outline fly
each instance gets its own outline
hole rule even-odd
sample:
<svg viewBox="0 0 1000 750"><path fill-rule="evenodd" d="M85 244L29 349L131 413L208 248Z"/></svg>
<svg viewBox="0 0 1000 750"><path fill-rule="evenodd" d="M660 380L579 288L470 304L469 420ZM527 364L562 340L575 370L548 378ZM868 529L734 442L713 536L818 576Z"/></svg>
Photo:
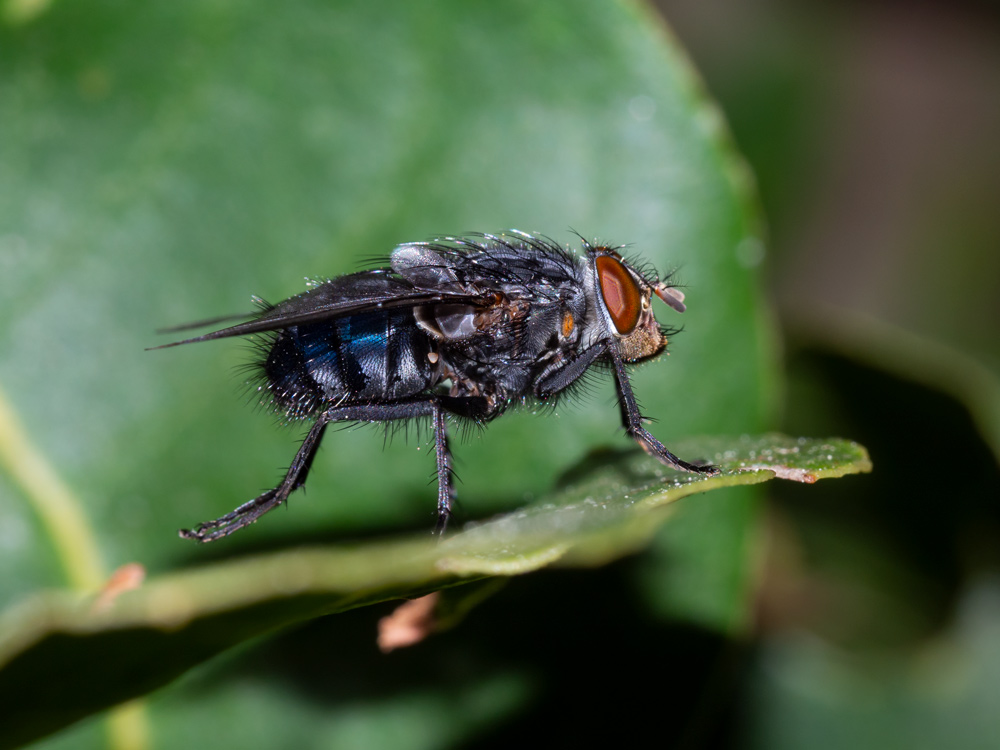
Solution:
<svg viewBox="0 0 1000 750"><path fill-rule="evenodd" d="M485 424L515 405L530 401L551 402L577 382L592 365L605 365L614 375L624 430L649 454L673 469L706 474L717 473L715 467L681 461L646 429L628 377L628 365L648 360L665 350L669 331L658 324L651 308L653 295L678 312L685 312L683 292L626 261L613 247L583 241L581 254L572 254L550 240L516 231L499 235L475 235L399 245L391 254L389 266L338 277L273 306L267 305L249 321L166 346L261 333L260 389L277 411L290 419L312 419L312 425L281 483L222 517L179 532L181 537L207 543L231 534L281 504L304 483L328 425L338 422L378 423L429 417L433 429L438 483L437 530L443 532L450 517L454 498L452 460L447 437L448 416Z"/></svg>

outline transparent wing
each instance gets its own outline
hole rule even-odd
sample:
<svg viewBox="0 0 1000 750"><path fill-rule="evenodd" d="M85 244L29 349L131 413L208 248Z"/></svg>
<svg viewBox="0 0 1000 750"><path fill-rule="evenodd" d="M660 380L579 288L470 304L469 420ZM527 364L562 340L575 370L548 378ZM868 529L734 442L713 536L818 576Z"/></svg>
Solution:
<svg viewBox="0 0 1000 750"><path fill-rule="evenodd" d="M491 293L471 294L467 291L421 288L385 269L379 269L339 277L325 282L308 291L267 308L251 320L199 336L150 348L159 349L192 343L282 329L290 326L323 321L368 311L404 307L414 307L445 302L478 305L491 305L494 299ZM172 330L184 330L217 323L233 317L224 317L181 326Z"/></svg>

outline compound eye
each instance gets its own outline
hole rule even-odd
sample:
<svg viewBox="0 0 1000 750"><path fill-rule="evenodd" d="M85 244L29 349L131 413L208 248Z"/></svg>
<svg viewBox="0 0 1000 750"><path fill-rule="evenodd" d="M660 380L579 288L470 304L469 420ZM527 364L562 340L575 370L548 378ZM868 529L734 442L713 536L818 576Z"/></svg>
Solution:
<svg viewBox="0 0 1000 750"><path fill-rule="evenodd" d="M599 256L596 260L596 269L602 298L618 333L622 335L630 334L638 322L641 306L641 296L640 291L633 277L620 262L609 256Z"/></svg>

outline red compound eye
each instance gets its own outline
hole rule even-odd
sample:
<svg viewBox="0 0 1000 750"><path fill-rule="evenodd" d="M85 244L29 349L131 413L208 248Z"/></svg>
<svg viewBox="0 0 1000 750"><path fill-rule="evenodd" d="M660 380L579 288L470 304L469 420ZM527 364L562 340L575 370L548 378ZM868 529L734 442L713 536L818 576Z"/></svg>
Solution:
<svg viewBox="0 0 1000 750"><path fill-rule="evenodd" d="M600 256L595 260L601 295L619 335L627 335L635 328L640 314L641 298L639 288L631 275L620 262L609 256Z"/></svg>

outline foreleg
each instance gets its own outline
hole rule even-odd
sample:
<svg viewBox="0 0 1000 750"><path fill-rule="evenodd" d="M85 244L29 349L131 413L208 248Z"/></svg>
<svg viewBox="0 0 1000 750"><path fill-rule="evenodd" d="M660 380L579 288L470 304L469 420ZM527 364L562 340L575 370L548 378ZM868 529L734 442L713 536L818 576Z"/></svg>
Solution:
<svg viewBox="0 0 1000 750"><path fill-rule="evenodd" d="M696 465L682 460L673 454L642 425L643 418L631 387L624 363L620 357L612 353L611 357L614 365L615 378L623 424L627 434L637 441L646 452L668 466L685 471L706 474L715 474L720 471L712 465Z"/></svg>

